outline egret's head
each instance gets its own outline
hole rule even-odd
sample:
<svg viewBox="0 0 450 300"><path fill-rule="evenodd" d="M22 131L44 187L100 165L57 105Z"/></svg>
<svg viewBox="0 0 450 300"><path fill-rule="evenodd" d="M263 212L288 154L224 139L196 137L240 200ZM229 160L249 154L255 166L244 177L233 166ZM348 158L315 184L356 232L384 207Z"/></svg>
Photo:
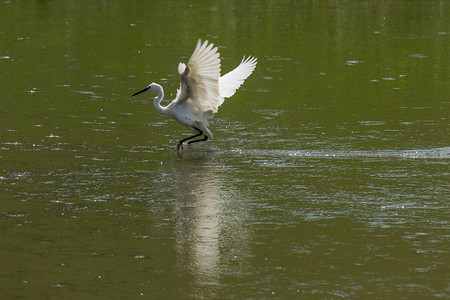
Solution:
<svg viewBox="0 0 450 300"><path fill-rule="evenodd" d="M158 92L160 90L161 86L155 83L151 83L149 86L133 94L132 96L135 96L141 93L146 92Z"/></svg>

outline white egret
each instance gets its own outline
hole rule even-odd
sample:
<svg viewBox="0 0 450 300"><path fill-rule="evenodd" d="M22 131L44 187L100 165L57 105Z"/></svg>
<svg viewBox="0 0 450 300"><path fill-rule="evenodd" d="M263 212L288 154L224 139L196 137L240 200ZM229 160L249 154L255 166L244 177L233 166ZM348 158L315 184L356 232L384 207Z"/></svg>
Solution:
<svg viewBox="0 0 450 300"><path fill-rule="evenodd" d="M242 84L250 75L256 67L257 61L255 57L244 57L239 66L225 75L220 76L221 64L217 47L207 41L202 42L198 40L196 47L187 64L179 63L178 68L178 72L181 77L180 87L177 91L176 97L171 103L166 106L160 104L164 97L164 91L161 85L156 83L152 83L144 89L132 95L135 96L144 92L157 92L158 94L153 101L156 110L162 114L172 117L192 131L195 134L178 142L177 151L181 148L184 142L189 141L188 144L204 141L213 136L211 132L208 128L209 124L208 120L211 119L225 99L231 97ZM203 138L192 140L192 139L203 136Z"/></svg>

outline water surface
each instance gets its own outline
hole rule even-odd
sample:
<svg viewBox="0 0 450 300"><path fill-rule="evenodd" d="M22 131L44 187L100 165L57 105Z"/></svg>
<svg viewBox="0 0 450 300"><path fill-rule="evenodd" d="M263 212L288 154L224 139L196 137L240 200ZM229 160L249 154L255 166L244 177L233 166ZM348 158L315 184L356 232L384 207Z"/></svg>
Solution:
<svg viewBox="0 0 450 300"><path fill-rule="evenodd" d="M449 7L446 1L316 1L240 2L170 1L160 4L137 1L94 1L26 2L4 1L0 6L0 90L0 220L1 294L8 299L121 298L192 299L285 299L312 298L417 299L449 297L448 273L449 125ZM181 157L175 153L176 142L191 133L173 120L157 114L148 97L131 98L131 94L154 81L163 85L169 98L174 96L179 83L176 64L187 61L198 38L208 39L220 46L223 73L238 65L243 54L258 56L258 67L235 96L225 102L210 125L215 139L186 149Z"/></svg>

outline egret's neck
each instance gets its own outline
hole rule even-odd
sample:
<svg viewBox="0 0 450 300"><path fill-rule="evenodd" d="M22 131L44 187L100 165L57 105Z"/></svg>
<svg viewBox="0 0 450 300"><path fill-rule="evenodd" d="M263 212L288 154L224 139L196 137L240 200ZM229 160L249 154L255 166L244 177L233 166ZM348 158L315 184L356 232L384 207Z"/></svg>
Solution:
<svg viewBox="0 0 450 300"><path fill-rule="evenodd" d="M153 103L156 110L162 114L168 115L167 114L167 107L164 107L160 104L164 97L164 92L163 88L159 85L158 84L154 84L158 93L157 97L154 98Z"/></svg>

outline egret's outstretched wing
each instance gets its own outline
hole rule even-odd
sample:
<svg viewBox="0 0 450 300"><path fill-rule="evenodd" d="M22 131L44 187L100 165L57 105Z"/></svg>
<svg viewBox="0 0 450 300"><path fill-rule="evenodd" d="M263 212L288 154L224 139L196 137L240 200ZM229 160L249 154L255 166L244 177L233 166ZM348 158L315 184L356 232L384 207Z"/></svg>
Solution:
<svg viewBox="0 0 450 300"><path fill-rule="evenodd" d="M243 59L238 67L223 76L219 80L219 89L222 103L225 98L231 97L242 84L251 74L254 70L256 66L257 62L257 58L249 56L246 59L244 55Z"/></svg>
<svg viewBox="0 0 450 300"><path fill-rule="evenodd" d="M180 63L178 69L181 79L181 84L176 97L176 102L190 101L189 105L192 109L196 108L196 112L208 118L212 116L216 112L220 102L219 86L220 68L220 59L217 47L207 41L202 43L200 39L187 65Z"/></svg>

